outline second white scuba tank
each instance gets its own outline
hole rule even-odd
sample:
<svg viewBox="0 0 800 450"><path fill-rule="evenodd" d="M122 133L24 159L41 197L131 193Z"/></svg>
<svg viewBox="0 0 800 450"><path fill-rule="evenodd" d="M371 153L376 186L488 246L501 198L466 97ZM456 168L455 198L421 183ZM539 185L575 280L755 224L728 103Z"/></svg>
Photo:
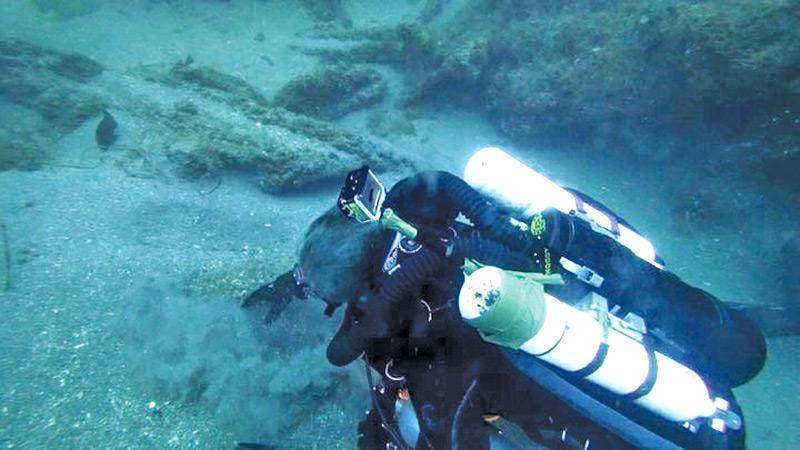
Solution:
<svg viewBox="0 0 800 450"><path fill-rule="evenodd" d="M698 374L667 356L649 349L638 340L612 326L607 326L588 313L577 309L545 293L540 275L504 271L495 267L488 266L479 269L467 277L459 295L459 308L463 319L479 331L484 340L528 353L630 400L668 420L682 422L715 416L717 409L704 382Z"/></svg>
<svg viewBox="0 0 800 450"><path fill-rule="evenodd" d="M464 180L474 188L508 211L525 220L529 219L546 208L554 208L563 213L572 215L586 221L596 231L607 235L629 249L640 258L660 269L664 267L657 256L654 246L645 238L623 224L619 224L615 218L584 202L578 197L514 158L499 148L488 147L479 150L470 158L465 168Z"/></svg>

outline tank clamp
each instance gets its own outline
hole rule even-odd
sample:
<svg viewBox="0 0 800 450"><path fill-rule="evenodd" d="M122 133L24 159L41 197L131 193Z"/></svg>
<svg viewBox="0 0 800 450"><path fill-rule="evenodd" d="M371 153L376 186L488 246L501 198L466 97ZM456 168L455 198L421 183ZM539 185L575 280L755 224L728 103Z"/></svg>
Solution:
<svg viewBox="0 0 800 450"><path fill-rule="evenodd" d="M643 335L647 334L647 327L643 318L635 314L630 312L623 318L616 317L615 313L618 309L618 305L609 311L608 306L608 302L606 298L594 292L590 292L574 305L576 308L587 312L603 325L604 329L612 328L627 336L642 343Z"/></svg>
<svg viewBox="0 0 800 450"><path fill-rule="evenodd" d="M719 397L715 397L712 402L716 408L715 412L711 417L705 418L700 418L682 423L682 427L695 434L699 433L700 427L707 423L714 431L721 433L725 433L729 430L740 430L742 426L742 419L738 414L730 410L730 403L726 400Z"/></svg>
<svg viewBox="0 0 800 450"><path fill-rule="evenodd" d="M564 269L573 274L581 281L590 285L596 288L600 288L604 281L604 278L591 269L585 266L582 266L562 256L559 261L559 262Z"/></svg>
<svg viewBox="0 0 800 450"><path fill-rule="evenodd" d="M742 425L742 420L740 416L734 412L730 410L730 403L726 400L717 396L713 401L717 409L714 415L710 419L710 425L712 429L721 433L725 433L728 429L735 430L739 430Z"/></svg>

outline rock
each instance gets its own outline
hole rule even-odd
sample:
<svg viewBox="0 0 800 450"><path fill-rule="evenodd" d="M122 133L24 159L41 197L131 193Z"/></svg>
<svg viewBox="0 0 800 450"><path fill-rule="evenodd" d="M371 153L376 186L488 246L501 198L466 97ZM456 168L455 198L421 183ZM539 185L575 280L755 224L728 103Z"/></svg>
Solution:
<svg viewBox="0 0 800 450"><path fill-rule="evenodd" d="M13 40L0 40L0 59L3 63L1 72L5 77L8 72L14 71L45 72L57 76L71 79L75 81L86 82L101 74L104 69L100 64L85 56L73 53L64 53L46 49L23 41Z"/></svg>
<svg viewBox="0 0 800 450"><path fill-rule="evenodd" d="M800 66L800 9L792 2L775 1L697 2L563 2L470 0L444 23L436 26L405 25L392 30L369 29L327 33L329 38L339 40L341 45L308 51L330 61L386 63L401 68L416 86L410 90L409 100L477 104L505 135L521 140L537 139L570 143L655 160L690 151L698 144L708 145L708 137L721 135L774 134L777 130L772 124L776 110L790 109L800 101L800 77L794 68ZM675 135L685 137L676 144ZM793 130L786 136L798 136Z"/></svg>
<svg viewBox="0 0 800 450"><path fill-rule="evenodd" d="M174 168L183 176L193 177L230 170L256 175L262 188L273 193L302 188L321 181L338 180L348 171L366 163L377 170L406 170L412 167L408 160L397 156L385 146L304 115L296 114L270 104L261 92L242 79L196 63L190 58L170 66L161 64L137 67L121 78L98 80L103 67L84 56L56 52L18 41L0 41L0 95L41 117L41 125L17 130L9 124L0 124L0 143L5 144L0 159L0 168L37 168L51 158L49 140L58 138L101 114L110 98L114 99L114 114L127 123L124 139L118 146L121 151L107 156L134 176L165 175ZM385 84L376 73L368 71L347 71L320 78L330 83L340 75L351 81L346 90L353 98L348 107L370 104L385 95ZM375 84L358 84L367 80Z"/></svg>
<svg viewBox="0 0 800 450"><path fill-rule="evenodd" d="M175 86L191 88L197 90L202 90L205 94L243 110L249 110L268 107L269 103L263 95L243 80L234 76L223 73L209 67L193 65L181 62L173 66L168 73L160 72L150 78L151 80Z"/></svg>
<svg viewBox="0 0 800 450"><path fill-rule="evenodd" d="M104 3L103 0L72 0L68 1L56 0L30 0L34 7L42 14L50 16L57 20L66 20L90 14L102 7Z"/></svg>
<svg viewBox="0 0 800 450"><path fill-rule="evenodd" d="M19 40L0 40L0 96L11 102L30 108L40 113L57 132L68 132L78 127L88 119L99 115L107 103L89 83L96 79L103 71L103 66L84 56L48 50Z"/></svg>
<svg viewBox="0 0 800 450"><path fill-rule="evenodd" d="M188 152L181 152L175 160L180 162L186 175L193 176L233 169L261 175L261 188L273 193L302 188L311 183L338 179L344 173L365 163L377 169L390 169L385 162L394 160L383 152L376 145L363 139L328 128L321 123L280 110L270 110L260 117L263 122L256 122L249 128L226 122L206 113L196 116L178 118L174 116L173 129L182 130L182 135L192 135L196 137L196 145Z"/></svg>
<svg viewBox="0 0 800 450"><path fill-rule="evenodd" d="M303 8L316 20L324 22L337 22L346 27L352 26L352 20L346 10L342 0L299 0L298 3Z"/></svg>
<svg viewBox="0 0 800 450"><path fill-rule="evenodd" d="M338 118L356 110L366 108L383 102L387 94L387 83L375 69L363 69L353 68L343 65L339 65L296 78L283 87L275 96L274 104L293 112L321 119L333 119Z"/></svg>
<svg viewBox="0 0 800 450"><path fill-rule="evenodd" d="M371 132L378 136L387 137L402 135L413 135L416 131L414 124L400 113L393 110L388 111L378 110L370 114L367 120L367 126Z"/></svg>
<svg viewBox="0 0 800 450"><path fill-rule="evenodd" d="M417 24L404 23L394 27L378 27L356 30L317 30L309 37L326 40L338 40L344 45L333 48L329 46L323 48L305 47L295 46L296 50L321 58L327 62L338 64L345 62L353 64L363 62L386 64L398 67L409 72L433 70L439 61L433 34L428 29Z"/></svg>
<svg viewBox="0 0 800 450"><path fill-rule="evenodd" d="M144 79L173 90L171 98L184 98L191 94L192 101L182 100L172 105L158 105L154 102L137 113L141 118L164 128L164 132L160 134L168 159L178 165L181 174L191 177L231 170L258 175L260 187L269 192L276 193L299 189L323 181L339 180L343 174L365 163L378 170L405 170L412 167L408 160L395 155L386 147L357 135L349 133L307 116L296 114L282 108L272 107L258 91L244 81L211 68L178 66L168 68L161 66L147 66L136 71Z"/></svg>
<svg viewBox="0 0 800 450"><path fill-rule="evenodd" d="M35 170L40 168L51 160L51 151L54 139L42 130L45 126L41 117L33 111L16 105L2 105L0 109L0 115L3 119L0 123L0 171L12 169L25 170Z"/></svg>

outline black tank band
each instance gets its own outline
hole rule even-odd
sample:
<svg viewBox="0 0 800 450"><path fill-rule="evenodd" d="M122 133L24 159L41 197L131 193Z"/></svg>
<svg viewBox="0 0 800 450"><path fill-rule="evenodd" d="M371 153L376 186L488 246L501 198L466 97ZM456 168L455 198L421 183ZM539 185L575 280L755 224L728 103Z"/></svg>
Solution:
<svg viewBox="0 0 800 450"><path fill-rule="evenodd" d="M573 375L579 378L583 378L589 376L601 367L608 353L609 346L606 342L601 342L597 351L592 361L588 365L583 368L573 372Z"/></svg>
<svg viewBox="0 0 800 450"><path fill-rule="evenodd" d="M658 371L658 367L655 353L651 348L646 348L648 359L648 373L641 385L636 389L630 393L622 396L623 400L633 401L646 395L652 390L656 382Z"/></svg>
<svg viewBox="0 0 800 450"><path fill-rule="evenodd" d="M554 350L560 344L564 337L568 328L566 325L562 330L561 334L559 338L555 344L549 349L541 353L534 355L537 357L542 357L547 354Z"/></svg>

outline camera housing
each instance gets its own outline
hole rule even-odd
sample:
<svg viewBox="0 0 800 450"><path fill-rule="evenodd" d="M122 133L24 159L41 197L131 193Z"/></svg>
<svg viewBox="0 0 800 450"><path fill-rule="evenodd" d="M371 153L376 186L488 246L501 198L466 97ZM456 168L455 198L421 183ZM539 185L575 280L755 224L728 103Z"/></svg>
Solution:
<svg viewBox="0 0 800 450"><path fill-rule="evenodd" d="M362 223L374 222L380 220L384 201L386 197L385 189L376 176L366 165L361 168L350 172L346 176L345 183L340 192L337 205L345 216L353 218Z"/></svg>

